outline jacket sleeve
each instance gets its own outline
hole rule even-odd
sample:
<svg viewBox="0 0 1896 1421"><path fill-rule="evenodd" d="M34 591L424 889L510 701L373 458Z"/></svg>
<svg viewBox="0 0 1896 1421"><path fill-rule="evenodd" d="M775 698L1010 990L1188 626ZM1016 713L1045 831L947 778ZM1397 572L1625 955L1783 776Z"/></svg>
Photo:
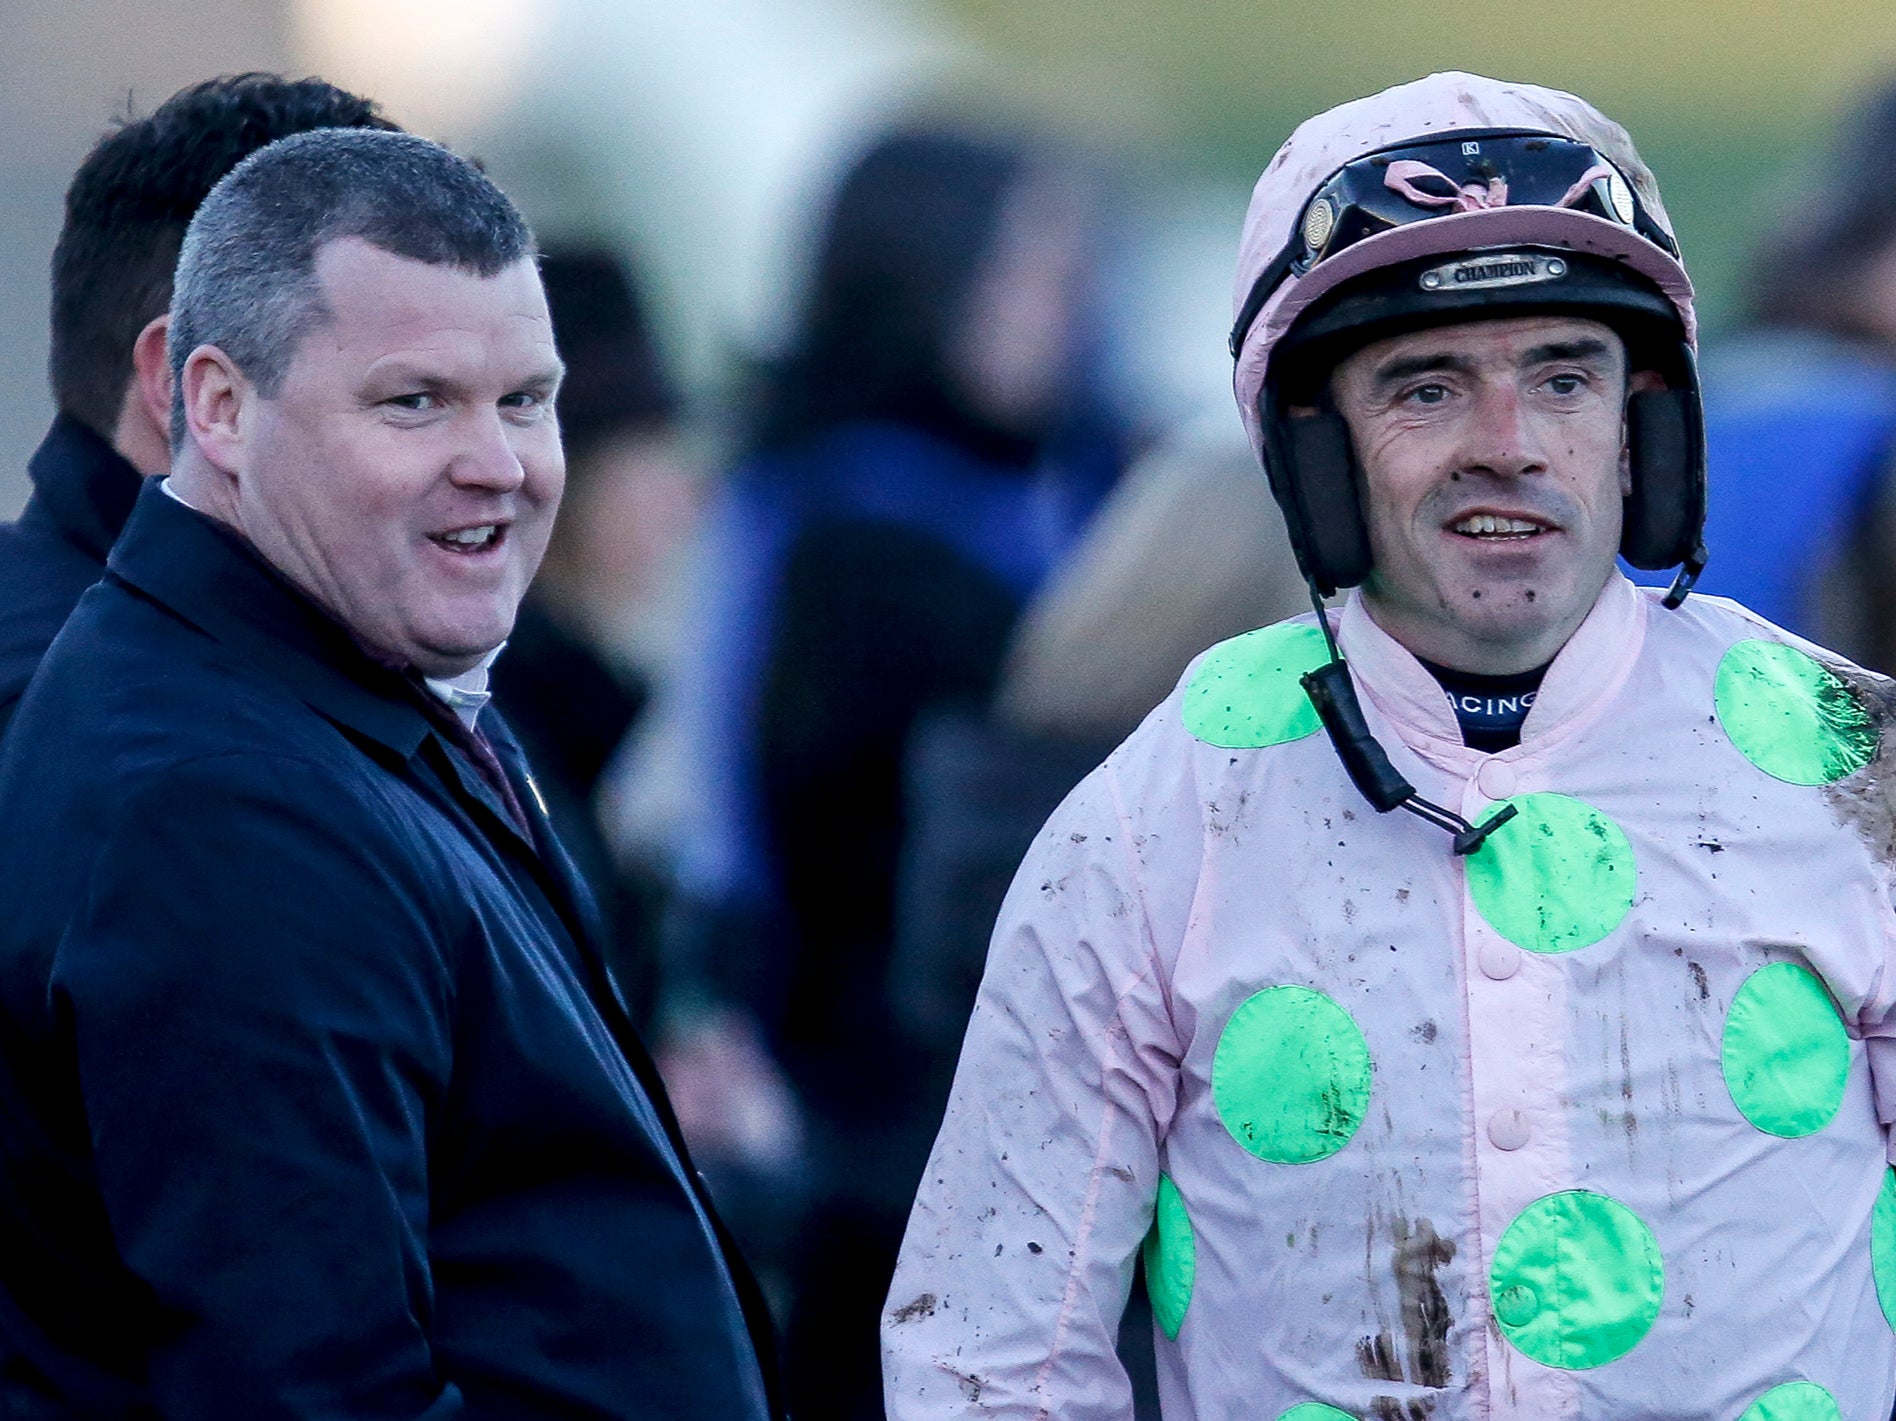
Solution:
<svg viewBox="0 0 1896 1421"><path fill-rule="evenodd" d="M920 1188L883 1318L886 1404L890 1421L933 1421L945 1417L1129 1421L1133 1403L1114 1345L1140 1244L1154 1216L1160 1144L1174 1108L1179 1047L1169 1013L1162 943L1172 940L1192 872L1162 874L1159 863L1198 862L1196 831L1161 834L1129 821L1116 768L1124 749L1070 795L1034 843L1003 904L944 1122Z"/></svg>
<svg viewBox="0 0 1896 1421"><path fill-rule="evenodd" d="M427 1142L451 1060L446 930L419 898L415 851L334 775L311 764L236 755L185 764L130 799L97 857L87 894L58 948L51 987L54 1008L71 1034L101 1192L121 1258L150 1293L149 1384L157 1416L441 1420L462 1414L460 1395L431 1357Z"/></svg>

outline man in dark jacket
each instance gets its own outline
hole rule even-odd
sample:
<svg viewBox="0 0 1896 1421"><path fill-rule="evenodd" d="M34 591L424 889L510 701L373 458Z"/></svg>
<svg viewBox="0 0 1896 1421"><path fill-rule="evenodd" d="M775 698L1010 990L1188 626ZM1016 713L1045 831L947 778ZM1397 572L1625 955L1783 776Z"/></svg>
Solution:
<svg viewBox="0 0 1896 1421"><path fill-rule="evenodd" d="M553 405L560 369L527 229L508 200L471 166L426 141L396 133L326 131L289 138L241 164L207 199L186 235L171 314L173 474L145 488L108 566L46 656L0 759L0 1412L29 1417L766 1418L765 1320L678 1138L663 1092L604 971L588 901L551 832L518 748L482 708L485 672L544 549L564 476Z"/></svg>
<svg viewBox="0 0 1896 1421"><path fill-rule="evenodd" d="M29 465L33 492L17 524L0 525L0 733L4 733L27 681L84 590L101 578L109 549L131 511L142 477L167 469L168 372L164 341L172 273L188 221L213 185L249 153L283 136L324 127L390 128L371 102L316 79L291 80L264 72L212 79L181 90L152 112L105 135L81 164L66 193L66 216L52 260L51 380L58 416Z"/></svg>

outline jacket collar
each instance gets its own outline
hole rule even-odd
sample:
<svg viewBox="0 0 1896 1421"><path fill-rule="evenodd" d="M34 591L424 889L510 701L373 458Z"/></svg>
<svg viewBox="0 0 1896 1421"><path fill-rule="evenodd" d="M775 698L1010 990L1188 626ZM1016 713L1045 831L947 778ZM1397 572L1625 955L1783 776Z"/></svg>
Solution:
<svg viewBox="0 0 1896 1421"><path fill-rule="evenodd" d="M164 493L157 480L149 480L109 558L108 572L275 676L318 713L406 758L413 755L432 728L419 698L426 693L401 672L368 656L348 631L287 582L240 535Z"/></svg>
<svg viewBox="0 0 1896 1421"><path fill-rule="evenodd" d="M36 501L60 532L104 564L137 499L144 477L103 438L75 418L63 414L57 417L27 466Z"/></svg>
<svg viewBox="0 0 1896 1421"><path fill-rule="evenodd" d="M1527 759L1547 749L1591 721L1622 687L1643 645L1649 603L1618 570L1613 571L1588 615L1549 666L1533 706L1522 727L1520 746L1499 753L1504 759ZM1413 654L1382 629L1368 613L1358 592L1352 592L1341 614L1337 631L1339 645L1366 694L1408 744L1441 767L1458 769L1488 757L1463 745L1454 712L1440 685Z"/></svg>

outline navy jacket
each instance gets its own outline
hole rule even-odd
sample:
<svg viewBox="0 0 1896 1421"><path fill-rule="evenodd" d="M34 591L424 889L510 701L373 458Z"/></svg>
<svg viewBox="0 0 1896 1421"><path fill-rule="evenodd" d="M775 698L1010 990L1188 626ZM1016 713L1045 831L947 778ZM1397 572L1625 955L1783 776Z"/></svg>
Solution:
<svg viewBox="0 0 1896 1421"><path fill-rule="evenodd" d="M27 467L34 489L17 523L0 525L0 735L4 735L28 680L82 594L104 574L108 553L131 511L141 484L141 475L102 438L76 420L64 415L57 418Z"/></svg>
<svg viewBox="0 0 1896 1421"><path fill-rule="evenodd" d="M724 1241L653 1072L605 978L583 891L549 832L517 751L502 733L494 746L527 822L518 825L446 720L411 680L380 666L234 536L151 487L146 489L109 562L47 655L0 754L0 1414L11 1417L478 1418L763 1418L769 1409L755 1288Z"/></svg>

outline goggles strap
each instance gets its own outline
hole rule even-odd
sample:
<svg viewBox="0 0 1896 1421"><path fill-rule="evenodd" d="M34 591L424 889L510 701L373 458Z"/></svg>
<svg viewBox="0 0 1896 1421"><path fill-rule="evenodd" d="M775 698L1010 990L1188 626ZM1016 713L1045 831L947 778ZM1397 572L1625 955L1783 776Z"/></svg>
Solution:
<svg viewBox="0 0 1896 1421"><path fill-rule="evenodd" d="M1508 185L1504 176L1496 176L1481 184L1471 183L1458 187L1444 174L1430 164L1417 160L1405 159L1389 163L1384 174L1384 186L1418 207L1451 208L1458 212L1470 212L1507 206ZM1449 193L1431 192L1416 186L1417 179L1428 178L1451 189Z"/></svg>
<svg viewBox="0 0 1896 1421"><path fill-rule="evenodd" d="M1581 200L1596 182L1610 178L1615 175L1615 170L1603 161L1598 162L1579 178L1555 206L1564 208L1573 206Z"/></svg>

